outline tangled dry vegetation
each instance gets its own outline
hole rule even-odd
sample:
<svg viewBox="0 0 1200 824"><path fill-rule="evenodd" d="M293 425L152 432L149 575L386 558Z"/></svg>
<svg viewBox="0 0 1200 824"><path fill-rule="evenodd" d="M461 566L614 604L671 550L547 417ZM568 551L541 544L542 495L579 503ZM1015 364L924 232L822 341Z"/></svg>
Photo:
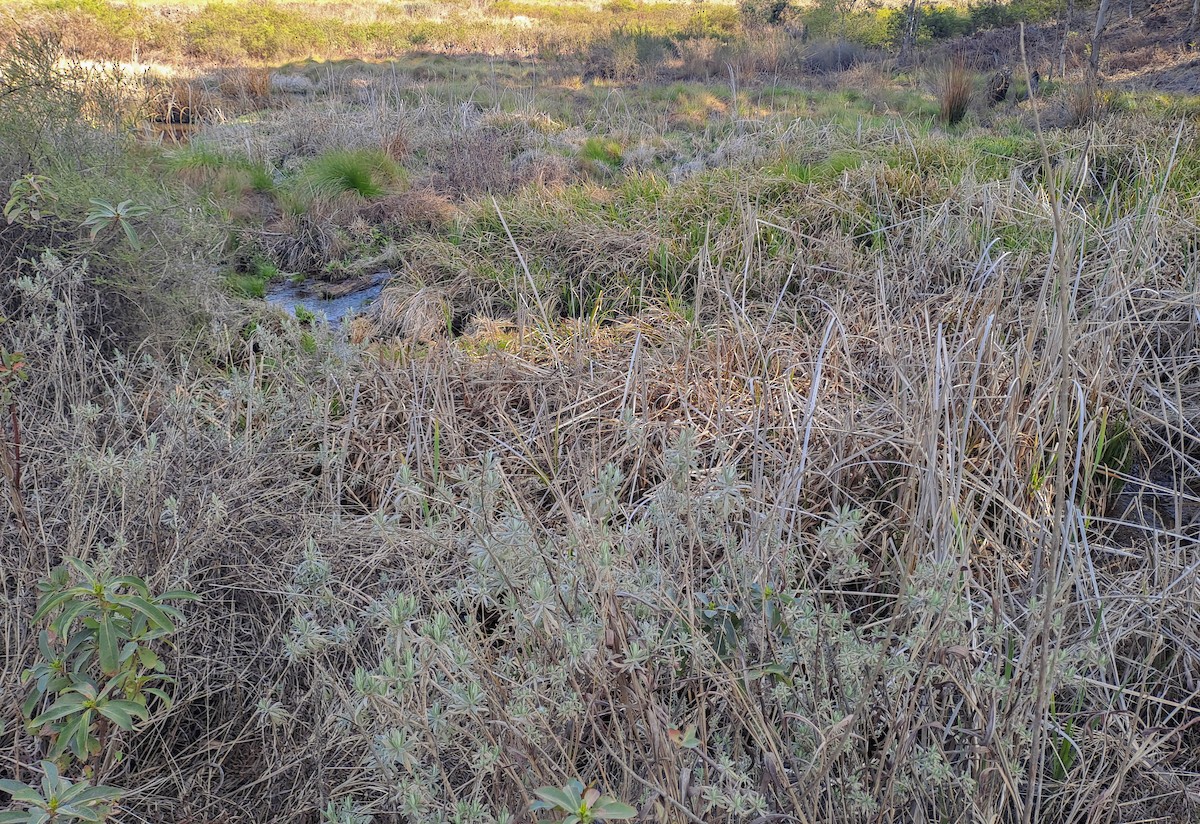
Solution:
<svg viewBox="0 0 1200 824"><path fill-rule="evenodd" d="M5 451L0 681L0 777L29 769L45 745L20 724L21 672L36 657L36 582L67 555L201 596L165 660L176 702L124 742L104 781L128 789L121 814L130 821L529 821L534 790L579 778L638 808L640 820L670 822L1076 822L1185 821L1197 816L1199 640L1196 633L1200 362L1194 126L1159 115L1119 115L1038 141L943 133L891 115L848 123L721 114L702 129L701 164L671 174L671 153L645 168L597 170L605 146L574 155L563 180L454 185L455 169L427 169L443 188L391 192L369 205L425 215L395 240L405 276L354 339L222 296L213 263L231 253L224 225L171 176L172 160L54 115L42 93L8 97L1 126L25 141L0 159L0 180L42 176L38 208L3 227L0 344L29 363L15 406L24 440L19 487ZM121 190L156 208L136 222L137 248L115 231L87 241L77 228L92 196L113 200ZM413 129L385 155L404 158L434 130ZM409 125L466 113L425 107L404 113ZM245 163L277 164L250 145Z"/></svg>

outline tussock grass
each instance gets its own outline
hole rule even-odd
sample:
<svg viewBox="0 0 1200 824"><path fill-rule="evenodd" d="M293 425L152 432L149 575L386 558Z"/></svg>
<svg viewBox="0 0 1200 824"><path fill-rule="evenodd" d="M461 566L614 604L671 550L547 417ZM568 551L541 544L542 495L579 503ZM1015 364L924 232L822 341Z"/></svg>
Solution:
<svg viewBox="0 0 1200 824"><path fill-rule="evenodd" d="M619 168L622 162L622 147L616 140L593 137L586 140L581 150L581 158L596 164L602 164L611 168Z"/></svg>
<svg viewBox="0 0 1200 824"><path fill-rule="evenodd" d="M956 57L949 62L942 72L939 93L939 117L942 122L952 126L961 122L968 112L973 91L973 79L962 57Z"/></svg>
<svg viewBox="0 0 1200 824"><path fill-rule="evenodd" d="M360 149L347 151L332 151L318 157L307 166L304 172L304 180L317 194L329 197L350 194L369 199L381 196L390 188L406 182L406 178L400 166L389 156L381 150Z"/></svg>

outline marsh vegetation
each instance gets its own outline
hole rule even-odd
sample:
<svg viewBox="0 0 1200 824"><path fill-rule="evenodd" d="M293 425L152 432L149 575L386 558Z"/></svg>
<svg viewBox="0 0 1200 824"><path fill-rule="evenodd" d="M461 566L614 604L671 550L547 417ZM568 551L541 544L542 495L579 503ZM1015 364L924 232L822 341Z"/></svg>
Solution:
<svg viewBox="0 0 1200 824"><path fill-rule="evenodd" d="M0 53L0 356L0 639L0 776L17 820L38 820L35 799L73 793L77 820L496 823L541 820L692 822L1112 822L1192 820L1200 803L1196 538L1200 528L1200 354L1197 102L1149 90L1128 58L1152 21L1112 23L1100 79L1088 76L1087 32L1062 38L1054 7L929 8L905 55L904 7L612 3L138 4L25 0ZM264 299L283 293L345 300L366 288L374 299L339 323ZM1146 71L1186 71L1185 7ZM989 78L1008 65L1013 91L989 106ZM1023 57L1012 22L1028 20Z"/></svg>

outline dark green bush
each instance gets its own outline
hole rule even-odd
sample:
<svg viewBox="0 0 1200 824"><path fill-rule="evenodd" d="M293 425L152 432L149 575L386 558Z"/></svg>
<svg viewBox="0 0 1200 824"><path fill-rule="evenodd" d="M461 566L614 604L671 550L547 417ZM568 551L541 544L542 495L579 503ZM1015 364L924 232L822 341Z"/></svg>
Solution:
<svg viewBox="0 0 1200 824"><path fill-rule="evenodd" d="M781 23L786 12L790 5L788 0L740 0L738 7L743 21L750 25L776 25Z"/></svg>
<svg viewBox="0 0 1200 824"><path fill-rule="evenodd" d="M969 13L971 29L995 28L1013 26L1021 22L1036 23L1054 19L1060 10L1060 6L1051 0L1012 0L1008 2L999 2L993 0L988 1L970 6Z"/></svg>
<svg viewBox="0 0 1200 824"><path fill-rule="evenodd" d="M972 21L970 15L952 6L938 5L924 9L920 19L920 34L930 39L941 39L960 36L969 32L972 28Z"/></svg>

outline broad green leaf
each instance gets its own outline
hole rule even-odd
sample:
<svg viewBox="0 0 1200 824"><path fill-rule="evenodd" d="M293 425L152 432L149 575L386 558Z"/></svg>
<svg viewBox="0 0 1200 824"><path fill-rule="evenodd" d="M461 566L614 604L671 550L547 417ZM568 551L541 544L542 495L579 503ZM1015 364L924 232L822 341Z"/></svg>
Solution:
<svg viewBox="0 0 1200 824"><path fill-rule="evenodd" d="M72 802L78 798L90 787L86 782L82 781L72 785L64 791L58 793L58 800L62 803Z"/></svg>
<svg viewBox="0 0 1200 824"><path fill-rule="evenodd" d="M161 667L161 663L157 655L148 647L138 646L136 649L140 664L147 669L156 670Z"/></svg>
<svg viewBox="0 0 1200 824"><path fill-rule="evenodd" d="M33 725L40 727L77 713L83 709L84 698L77 693L72 692L60 697L51 708L31 721Z"/></svg>
<svg viewBox="0 0 1200 824"><path fill-rule="evenodd" d="M118 699L107 701L105 705L110 707L115 706L135 717L145 720L148 718L148 713L144 705L134 700Z"/></svg>
<svg viewBox="0 0 1200 824"><path fill-rule="evenodd" d="M16 781L7 780L0 780L0 791L7 793L11 796L13 801L18 802L34 802L42 799L36 789Z"/></svg>
<svg viewBox="0 0 1200 824"><path fill-rule="evenodd" d="M42 769L42 774L49 783L56 783L62 777L59 771L59 765L49 760L42 760L36 764Z"/></svg>
<svg viewBox="0 0 1200 824"><path fill-rule="evenodd" d="M113 675L119 668L119 647L116 629L112 620L104 620L100 622L98 633L98 643L99 661L101 669L106 675Z"/></svg>
<svg viewBox="0 0 1200 824"><path fill-rule="evenodd" d="M95 608L90 593L74 599L64 607L63 612L55 619L54 626L61 636L68 636L71 625L82 616L85 620L90 619Z"/></svg>
<svg viewBox="0 0 1200 824"><path fill-rule="evenodd" d="M593 808L592 812L595 817L606 820L628 820L637 817L637 812L632 806L608 797L602 797Z"/></svg>
<svg viewBox="0 0 1200 824"><path fill-rule="evenodd" d="M197 601L201 600L201 596L193 592L185 590L171 590L160 595L157 600L162 601L180 600L189 601Z"/></svg>
<svg viewBox="0 0 1200 824"><path fill-rule="evenodd" d="M83 791L77 796L73 796L72 800L78 803L94 803L100 801L106 802L118 800L125 792L113 787L101 786L92 787L83 782L76 786L83 787Z"/></svg>
<svg viewBox="0 0 1200 824"><path fill-rule="evenodd" d="M85 761L89 755L89 742L92 711L86 710L71 719L61 732L55 746L51 752L52 757L57 757L69 748L76 758L81 761Z"/></svg>
<svg viewBox="0 0 1200 824"><path fill-rule="evenodd" d="M70 557L66 559L67 563L76 570L87 583L89 587L97 581L97 577L90 566L80 558Z"/></svg>
<svg viewBox="0 0 1200 824"><path fill-rule="evenodd" d="M40 689L30 692L23 703L21 709L23 717L30 720L37 707L43 693Z"/></svg>
<svg viewBox="0 0 1200 824"><path fill-rule="evenodd" d="M120 224L131 247L136 250L140 250L142 247L133 226L125 220L121 220Z"/></svg>
<svg viewBox="0 0 1200 824"><path fill-rule="evenodd" d="M10 811L6 812L0 812L0 824L26 824L30 819L30 814L25 812L15 811Z"/></svg>
<svg viewBox="0 0 1200 824"><path fill-rule="evenodd" d="M537 806L539 802L534 802L534 809L559 809L569 812L577 810L580 799L561 789L550 787L545 787L535 790L535 794L544 802L544 806Z"/></svg>
<svg viewBox="0 0 1200 824"><path fill-rule="evenodd" d="M78 632L71 635L67 643L63 656L64 660L70 657L93 639L91 633L83 632Z"/></svg>
<svg viewBox="0 0 1200 824"><path fill-rule="evenodd" d="M118 699L114 699L105 703L104 706L110 708L115 708L141 720L146 720L149 716L147 711L143 705L133 700Z"/></svg>
<svg viewBox="0 0 1200 824"><path fill-rule="evenodd" d="M70 591L56 593L44 599L35 612L32 620L36 623L40 621L56 609L74 597L74 593Z"/></svg>
<svg viewBox="0 0 1200 824"><path fill-rule="evenodd" d="M95 701L100 697L101 691L89 680L81 680L73 685L72 689L86 700ZM106 686L104 692L109 688Z"/></svg>
<svg viewBox="0 0 1200 824"><path fill-rule="evenodd" d="M58 732L58 734L48 752L48 757L56 759L60 757L71 747L73 739L73 735L80 722L80 717L76 716L71 718Z"/></svg>
<svg viewBox="0 0 1200 824"><path fill-rule="evenodd" d="M112 702L107 702L97 708L97 712L102 716L110 720L120 728L127 731L132 731L134 726L133 720L129 713L125 711L122 707L116 707L112 706Z"/></svg>
<svg viewBox="0 0 1200 824"><path fill-rule="evenodd" d="M139 596L124 596L120 599L122 604L130 606L145 615L150 622L167 631L173 631L174 627L168 615L158 606Z"/></svg>
<svg viewBox="0 0 1200 824"><path fill-rule="evenodd" d="M172 697L162 689L154 687L146 687L141 691L145 694L156 696L161 701L162 705L160 709L164 711L169 709L173 703Z"/></svg>
<svg viewBox="0 0 1200 824"><path fill-rule="evenodd" d="M68 817L91 824L99 824L105 820L105 816L96 810L71 804L61 804L57 810L57 814L60 819Z"/></svg>

